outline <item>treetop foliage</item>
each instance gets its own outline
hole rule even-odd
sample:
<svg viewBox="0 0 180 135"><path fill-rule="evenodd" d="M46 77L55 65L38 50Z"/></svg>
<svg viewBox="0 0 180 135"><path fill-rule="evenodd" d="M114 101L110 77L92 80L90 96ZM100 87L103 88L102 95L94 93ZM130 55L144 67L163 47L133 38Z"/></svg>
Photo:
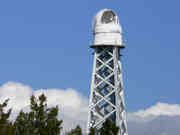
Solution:
<svg viewBox="0 0 180 135"><path fill-rule="evenodd" d="M79 125L77 126L76 127L76 128L71 130L70 132L66 133L66 135L83 135L81 127Z"/></svg>
<svg viewBox="0 0 180 135"><path fill-rule="evenodd" d="M11 113L11 109L7 110L7 112L4 111L4 110L7 106L9 100L5 100L1 105L0 103L0 135L14 135L14 127L12 123L13 122L11 122L8 120Z"/></svg>
<svg viewBox="0 0 180 135"><path fill-rule="evenodd" d="M48 108L47 104L47 100L46 96L43 94L38 97L32 96L31 95L30 102L30 111L28 112L23 112L23 110L20 111L15 121L13 122L12 122L8 120L11 114L12 109L10 109L5 112L5 107L6 109L9 100L5 100L1 105L0 103L0 135L60 135L62 130L62 123L63 121L58 119L58 113L59 111L58 106ZM97 130L91 127L89 135L100 135L117 135L119 130L119 129L112 120L108 119L104 123L99 131L95 131ZM79 125L73 129L69 132L65 133L65 135L83 135L81 127Z"/></svg>
<svg viewBox="0 0 180 135"><path fill-rule="evenodd" d="M30 107L31 111L26 113L25 114L22 110L19 114L14 124L16 128L16 135L55 135L59 135L62 128L61 126L62 124L62 120L58 120L57 115L58 117L58 107L56 106L57 107L48 108L47 105L47 100L44 94L43 94L36 98L35 96L31 96L31 100L30 98L31 103Z"/></svg>

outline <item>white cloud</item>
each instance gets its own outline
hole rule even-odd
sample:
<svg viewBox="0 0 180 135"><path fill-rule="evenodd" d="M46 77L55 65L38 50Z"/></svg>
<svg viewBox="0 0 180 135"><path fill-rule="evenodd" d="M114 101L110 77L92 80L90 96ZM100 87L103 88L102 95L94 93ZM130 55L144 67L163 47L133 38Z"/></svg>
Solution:
<svg viewBox="0 0 180 135"><path fill-rule="evenodd" d="M169 116L180 116L180 105L176 104L171 105L173 104L161 103L160 102L155 105L149 108L142 110L140 110L132 114L139 116L140 117L158 116L162 116L160 115Z"/></svg>
<svg viewBox="0 0 180 135"><path fill-rule="evenodd" d="M179 135L180 131L179 127L180 123L180 105L176 104L172 105L174 104L160 103L160 102L150 107L149 108L140 110L136 112L134 112L128 113L128 129L129 135Z"/></svg>
<svg viewBox="0 0 180 135"><path fill-rule="evenodd" d="M15 119L19 111L19 110L23 109L27 111L30 102L29 101L31 95L34 94L36 97L43 93L47 96L49 106L53 106L58 105L60 110L59 117L61 120L63 118L64 130L69 130L79 124L85 132L87 118L88 106L88 99L86 98L77 91L71 88L66 90L60 89L44 89L34 90L29 86L20 83L14 82L9 82L0 86L0 103L2 103L5 99L9 98L10 100L8 106L9 108L13 108L13 113L11 119ZM176 104L175 105L164 103L159 103L146 109L143 109L136 112L132 112L128 113L128 129L129 135L145 135L143 134L150 135L179 135L180 129L179 131L180 119L180 105Z"/></svg>
<svg viewBox="0 0 180 135"><path fill-rule="evenodd" d="M1 86L0 87L0 103L1 103L7 99L11 99L10 100L8 104L8 108L13 108L13 112L11 118L11 119L15 119L18 113L21 109L27 110L28 107L30 103L30 97L32 94L36 96L40 96L43 92L47 98L48 102L48 106L53 106L58 105L60 110L59 117L61 119L63 119L64 129L64 130L68 130L74 127L78 124L79 124L84 128L85 128L87 116L88 104L87 99L80 94L80 93L75 90L70 88L66 90L60 89L44 89L34 90L30 87L20 83L14 82L8 82Z"/></svg>
<svg viewBox="0 0 180 135"><path fill-rule="evenodd" d="M128 113L128 127L129 135L171 135L179 135L180 131L179 127L180 123L180 105L176 104L172 105L174 104L160 103L160 102L146 109L138 110L140 111Z"/></svg>
<svg viewBox="0 0 180 135"><path fill-rule="evenodd" d="M18 110L23 108L29 105L29 97L32 95L33 91L31 87L24 85L20 83L9 82L5 84L0 87L0 102L4 101L6 99L10 99L8 106L10 108L14 107L13 108L13 109Z"/></svg>

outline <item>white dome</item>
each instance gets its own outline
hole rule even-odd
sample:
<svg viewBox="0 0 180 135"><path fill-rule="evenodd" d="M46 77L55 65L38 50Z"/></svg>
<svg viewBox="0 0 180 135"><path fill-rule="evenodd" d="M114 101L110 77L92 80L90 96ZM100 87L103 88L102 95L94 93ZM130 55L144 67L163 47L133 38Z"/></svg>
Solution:
<svg viewBox="0 0 180 135"><path fill-rule="evenodd" d="M108 9L104 9L97 13L97 14L94 19L94 24L93 28L94 36L94 41L92 46L90 47L101 46L107 45L112 46L116 46L123 47L122 42L122 29L117 16L112 10Z"/></svg>

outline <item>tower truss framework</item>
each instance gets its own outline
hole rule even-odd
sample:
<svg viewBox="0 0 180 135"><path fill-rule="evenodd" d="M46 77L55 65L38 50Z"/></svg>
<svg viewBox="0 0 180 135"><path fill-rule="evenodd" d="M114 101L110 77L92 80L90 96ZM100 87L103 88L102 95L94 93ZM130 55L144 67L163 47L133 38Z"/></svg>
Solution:
<svg viewBox="0 0 180 135"><path fill-rule="evenodd" d="M92 78L91 87L91 91L89 105L88 125L87 132L89 132L90 128L95 128L97 132L100 128L101 128L103 123L108 119L110 119L115 122L118 127L120 128L119 135L127 135L127 129L126 118L125 107L123 91L122 69L121 65L120 56L120 47L116 46L100 46L92 48L94 49L94 60Z"/></svg>

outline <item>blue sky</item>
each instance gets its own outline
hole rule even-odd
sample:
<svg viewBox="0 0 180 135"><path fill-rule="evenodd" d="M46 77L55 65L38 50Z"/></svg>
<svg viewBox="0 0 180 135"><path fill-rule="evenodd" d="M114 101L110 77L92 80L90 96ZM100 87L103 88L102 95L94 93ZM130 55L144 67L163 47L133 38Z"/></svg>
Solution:
<svg viewBox="0 0 180 135"><path fill-rule="evenodd" d="M136 1L104 0L51 0L42 0L20 1L0 0L0 85L10 81L17 81L29 85L35 89L44 88L73 88L88 96L91 77L93 58L92 51L89 46L92 41L92 20L94 15L100 10L104 8L110 8L117 12L124 31L124 39L127 40L126 44L127 48L123 52L123 60L124 82L126 101L128 111L134 111L139 109L148 107L157 102L164 102L172 104L180 104L180 65L179 61L180 57L180 41L179 34L180 28L179 7L180 3L178 0L170 1L158 1L140 0Z"/></svg>

